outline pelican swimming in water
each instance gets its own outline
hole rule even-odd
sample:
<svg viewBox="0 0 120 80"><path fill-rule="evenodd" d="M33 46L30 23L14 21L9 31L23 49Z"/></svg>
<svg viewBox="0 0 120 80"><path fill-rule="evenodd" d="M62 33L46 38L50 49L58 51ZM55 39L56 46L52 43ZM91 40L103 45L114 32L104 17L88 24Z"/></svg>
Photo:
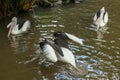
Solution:
<svg viewBox="0 0 120 80"><path fill-rule="evenodd" d="M93 19L93 23L97 26L97 29L98 31L99 27L103 27L107 24L108 20L108 13L103 6L95 15Z"/></svg>
<svg viewBox="0 0 120 80"><path fill-rule="evenodd" d="M54 41L54 42L47 40L40 42L40 47L44 54L47 59L48 60L52 62L56 62L59 61L70 64L76 69L79 70L77 66L76 65L75 59L73 54L71 50L67 47L66 48L67 43L65 44L63 44L64 41L62 39L58 38L57 37ZM59 45L60 44L62 45Z"/></svg>
<svg viewBox="0 0 120 80"><path fill-rule="evenodd" d="M81 44L83 44L81 40L75 36L67 33L61 32L56 32L54 33L53 34L54 38L55 37L54 41L45 40L45 41L40 42L40 47L43 52L45 56L49 61L54 62L60 61L66 63L71 64L75 69L80 70L77 66L75 60L74 56L68 45L67 39L68 41L68 39L72 39L72 40Z"/></svg>
<svg viewBox="0 0 120 80"><path fill-rule="evenodd" d="M7 28L9 28L8 36L9 38L10 34L17 35L25 32L30 28L31 24L32 23L28 20L24 21L26 22L19 23L17 19L17 17L13 17L11 21L7 26Z"/></svg>

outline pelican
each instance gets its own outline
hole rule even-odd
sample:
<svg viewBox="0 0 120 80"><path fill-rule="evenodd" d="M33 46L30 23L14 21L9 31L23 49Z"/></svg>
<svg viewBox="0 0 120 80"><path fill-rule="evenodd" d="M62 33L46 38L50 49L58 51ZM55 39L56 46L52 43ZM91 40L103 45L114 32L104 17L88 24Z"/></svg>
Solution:
<svg viewBox="0 0 120 80"><path fill-rule="evenodd" d="M11 21L7 26L7 28L9 28L8 36L9 38L10 34L17 35L25 32L30 28L31 24L32 23L28 20L22 23L18 23L17 18L18 17L13 17Z"/></svg>
<svg viewBox="0 0 120 80"><path fill-rule="evenodd" d="M97 31L99 28L99 27L103 27L107 24L108 20L108 13L103 6L98 12L94 15L93 22L97 27Z"/></svg>
<svg viewBox="0 0 120 80"><path fill-rule="evenodd" d="M54 32L53 35L55 38L53 41L47 40L40 42L40 47L44 54L47 59L52 62L56 62L59 61L70 64L77 70L79 71L80 69L77 67L74 56L68 45L68 39L70 39L82 45L83 45L82 39L80 39L77 37L71 34L59 31L60 32Z"/></svg>
<svg viewBox="0 0 120 80"><path fill-rule="evenodd" d="M81 44L79 45L83 45L83 40L79 38L74 35L64 32L58 31L59 32L54 32L53 35L56 39L58 37L62 39L63 39L65 43L69 43L67 41L67 40L71 40L75 42ZM65 41L66 41L67 42L65 42Z"/></svg>
<svg viewBox="0 0 120 80"><path fill-rule="evenodd" d="M79 69L76 65L75 59L73 54L71 50L67 47L66 48L67 43L63 44L64 42L64 40L60 38L56 38L54 41L54 42L47 40L40 42L40 47L44 54L46 58L50 61L55 63L55 62L59 61L70 64L77 70L79 70Z"/></svg>

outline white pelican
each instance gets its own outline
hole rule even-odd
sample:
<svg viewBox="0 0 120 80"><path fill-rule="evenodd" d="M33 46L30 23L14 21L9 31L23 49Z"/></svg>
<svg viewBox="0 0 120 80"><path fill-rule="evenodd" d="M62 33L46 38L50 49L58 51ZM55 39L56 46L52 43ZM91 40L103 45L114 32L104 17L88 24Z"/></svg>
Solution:
<svg viewBox="0 0 120 80"><path fill-rule="evenodd" d="M76 42L77 42L82 45L83 44L82 39L80 39L73 35L67 33L61 32L57 32L53 33L54 38L55 37L54 41L44 40L46 41L40 42L40 47L44 54L47 59L53 62L61 61L62 62L67 63L72 65L75 69L80 70L76 65L75 59L73 54L71 50L69 49L68 42L67 40L70 39Z"/></svg>
<svg viewBox="0 0 120 80"><path fill-rule="evenodd" d="M93 25L94 23L97 27L97 31L99 28L100 27L102 27L106 25L108 21L108 13L103 6L95 15L93 19Z"/></svg>
<svg viewBox="0 0 120 80"><path fill-rule="evenodd" d="M8 29L10 27L8 34L8 38L10 35L11 34L15 35L20 34L26 32L30 27L31 26L31 22L28 20L24 22L20 23L18 23L17 18L18 17L13 17L11 21L7 26Z"/></svg>
<svg viewBox="0 0 120 80"><path fill-rule="evenodd" d="M65 46L68 44L66 42L64 45L64 40L60 38L56 38L54 41L54 42L46 40L42 42L40 42L40 47L44 54L47 59L52 62L56 62L59 61L70 64L76 69L79 70L77 66L76 65L75 59L73 54L69 48Z"/></svg>
<svg viewBox="0 0 120 80"><path fill-rule="evenodd" d="M83 40L71 34L59 31L60 32L54 32L53 35L54 37L58 37L64 40L66 40L66 42L64 41L66 44L67 42L67 40L71 40L82 45L83 45Z"/></svg>

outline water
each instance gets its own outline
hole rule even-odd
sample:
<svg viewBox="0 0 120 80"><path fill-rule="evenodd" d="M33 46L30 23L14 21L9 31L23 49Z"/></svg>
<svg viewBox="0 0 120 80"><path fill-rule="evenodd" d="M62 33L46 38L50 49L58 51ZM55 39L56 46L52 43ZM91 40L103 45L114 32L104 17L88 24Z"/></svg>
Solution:
<svg viewBox="0 0 120 80"><path fill-rule="evenodd" d="M16 38L12 37L8 40L7 35L8 29L6 29L6 25L10 22L11 17L8 19L4 19L0 21L0 64L1 62L0 69L0 79L3 80L119 80L120 78L120 34L119 28L120 14L119 16L120 11L118 9L120 4L120 0L107 0L103 1L99 0L86 0L85 2L81 4L71 5L62 6L49 9L35 9L34 16L32 12L29 14L22 14L18 16L19 18L30 19L32 23L32 27L30 31L28 33L24 34L20 37ZM44 38L51 39L50 35L56 31L62 31L70 33L75 35L79 37L84 40L84 46L82 46L71 41L70 42L70 47L72 50L75 56L78 65L82 65L87 64L87 68L88 72L86 75L81 76L71 75L70 71L67 69L68 65L60 62L54 64L46 61L44 59L40 54L39 59L36 59L37 56L36 52L38 49L39 43L38 45L39 40ZM102 7L103 6L107 9L109 16L109 21L107 27L109 29L106 29L101 32L96 32L95 28L92 27L92 20L94 15L96 11Z"/></svg>

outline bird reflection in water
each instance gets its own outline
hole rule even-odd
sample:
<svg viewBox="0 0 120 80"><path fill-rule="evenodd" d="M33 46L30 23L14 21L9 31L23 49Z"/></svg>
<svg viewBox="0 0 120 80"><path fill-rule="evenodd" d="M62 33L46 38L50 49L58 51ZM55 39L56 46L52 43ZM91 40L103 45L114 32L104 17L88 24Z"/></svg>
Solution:
<svg viewBox="0 0 120 80"><path fill-rule="evenodd" d="M98 30L97 31L97 41L99 41L99 43L104 42L106 41L102 38L104 38L104 34L108 33L107 29L108 31L108 27L106 26L105 26L103 27Z"/></svg>
<svg viewBox="0 0 120 80"><path fill-rule="evenodd" d="M12 36L9 38L11 42L11 47L16 48L17 49L19 45L19 41L20 37L16 36Z"/></svg>
<svg viewBox="0 0 120 80"><path fill-rule="evenodd" d="M21 39L22 35L17 35L19 36L14 35L16 36L12 36L9 38L11 45L11 47L14 48L14 53L16 54L20 53L24 53L28 48L27 43L26 45L26 41L23 41L21 40L22 38Z"/></svg>

